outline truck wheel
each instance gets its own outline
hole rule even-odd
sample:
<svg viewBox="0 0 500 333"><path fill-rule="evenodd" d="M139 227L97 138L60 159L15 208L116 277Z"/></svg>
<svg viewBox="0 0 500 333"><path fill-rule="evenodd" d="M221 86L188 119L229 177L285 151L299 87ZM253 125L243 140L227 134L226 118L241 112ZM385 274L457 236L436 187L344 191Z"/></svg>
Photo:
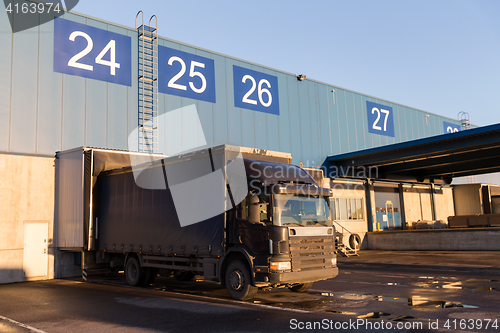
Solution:
<svg viewBox="0 0 500 333"><path fill-rule="evenodd" d="M144 269L145 271L145 276L144 283L141 285L146 286L147 286L151 285L154 281L158 273L158 269L157 268L153 268L149 267Z"/></svg>
<svg viewBox="0 0 500 333"><path fill-rule="evenodd" d="M257 292L259 289L251 284L251 276L246 264L239 260L237 260L230 263L226 271L225 281L227 289L232 298L239 300L244 300L251 299Z"/></svg>
<svg viewBox="0 0 500 333"><path fill-rule="evenodd" d="M299 284L289 288L292 292L298 292L300 293L308 291L312 286L314 284L311 282L312 283Z"/></svg>
<svg viewBox="0 0 500 333"><path fill-rule="evenodd" d="M141 268L138 260L135 256L128 259L126 264L125 271L125 276L128 284L132 286L140 286L144 282L146 275L143 268Z"/></svg>

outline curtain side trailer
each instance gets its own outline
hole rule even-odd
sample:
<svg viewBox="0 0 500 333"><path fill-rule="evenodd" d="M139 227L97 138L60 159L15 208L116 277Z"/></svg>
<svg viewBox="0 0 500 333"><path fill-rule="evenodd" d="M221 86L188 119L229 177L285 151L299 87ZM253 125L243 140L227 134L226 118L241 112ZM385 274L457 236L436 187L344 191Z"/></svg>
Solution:
<svg viewBox="0 0 500 333"><path fill-rule="evenodd" d="M338 273L335 248L335 229L331 220L329 204L330 190L320 187L304 169L291 165L291 154L226 145L222 145L171 157L148 154L83 147L56 153L56 212L58 249L82 253L82 269L100 268L123 269L128 283L135 286L151 284L158 274L172 276L187 280L201 274L204 279L217 281L227 288L233 298L242 300L252 298L259 289L286 287L293 291L302 292L308 290L313 282L335 277Z"/></svg>

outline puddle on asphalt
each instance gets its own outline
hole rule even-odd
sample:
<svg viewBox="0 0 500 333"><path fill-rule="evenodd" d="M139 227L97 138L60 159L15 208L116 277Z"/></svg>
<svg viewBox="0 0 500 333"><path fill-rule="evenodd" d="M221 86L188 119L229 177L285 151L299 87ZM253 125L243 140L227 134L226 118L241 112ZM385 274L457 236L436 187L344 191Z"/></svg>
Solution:
<svg viewBox="0 0 500 333"><path fill-rule="evenodd" d="M331 293L323 292L322 291L321 296L334 297L336 297L348 300L363 300L369 298L369 296L368 295L349 293Z"/></svg>
<svg viewBox="0 0 500 333"><path fill-rule="evenodd" d="M357 313L353 312L344 311L330 310L325 310L325 312L335 313L335 314L352 315L357 315Z"/></svg>
<svg viewBox="0 0 500 333"><path fill-rule="evenodd" d="M478 279L474 278L475 279L470 279L466 281L468 282L500 282L500 280L483 279Z"/></svg>
<svg viewBox="0 0 500 333"><path fill-rule="evenodd" d="M458 302L442 301L437 301L428 299L418 296L413 297L409 298L391 297L381 296L376 296L373 298L377 301L386 302L391 302L404 303L411 307L425 307L448 308L478 308L477 306L467 305Z"/></svg>
<svg viewBox="0 0 500 333"><path fill-rule="evenodd" d="M350 293L316 292L317 293L310 293L326 297L322 300L317 299L313 300L295 300L285 301L285 295L278 294L273 296L275 301L269 300L254 300L253 303L262 304L284 308L320 311L346 315L359 315L356 312L337 310L332 309L332 307L340 306L345 307L346 304L355 301L362 301L366 302L372 300L382 302L391 302L400 303L410 307L423 308L429 307L436 308L479 308L476 306L468 305L457 302L437 300L426 298L420 296L406 297L375 296L371 295ZM379 318L383 316L389 316L391 315L383 312L374 312L358 316L358 318ZM412 317L400 316L389 320L416 320Z"/></svg>
<svg viewBox="0 0 500 333"><path fill-rule="evenodd" d="M500 291L500 288L484 287L480 287L472 290L479 291Z"/></svg>
<svg viewBox="0 0 500 333"><path fill-rule="evenodd" d="M460 290L464 288L461 286L461 282L454 282L456 283L451 283L442 285L441 288L446 289L458 289Z"/></svg>
<svg viewBox="0 0 500 333"><path fill-rule="evenodd" d="M278 303L269 302L261 303L269 306L273 306L283 308L292 309L309 310L320 311L324 311L326 310L332 305L333 301L302 301L300 302L286 302L288 303L276 302Z"/></svg>
<svg viewBox="0 0 500 333"><path fill-rule="evenodd" d="M387 319L390 321L401 322L405 322L413 320L418 320L423 321L423 319L414 317L412 316L398 316L396 317Z"/></svg>
<svg viewBox="0 0 500 333"><path fill-rule="evenodd" d="M487 279L467 279L469 280L455 282L445 281L424 281L413 283L414 286L422 287L427 288L448 289L461 290L468 289L478 291L500 291L500 288L496 286L494 287L476 287L470 284L479 282L484 283L484 282L491 283L496 283L500 282L499 280ZM419 279L426 279L428 280L437 279L436 277L424 276L420 276ZM385 283L391 285L396 285L398 284ZM447 277L448 280L453 278Z"/></svg>
<svg viewBox="0 0 500 333"><path fill-rule="evenodd" d="M383 302L391 302L406 303L408 302L408 298L389 297L382 296L378 296L374 297L375 300Z"/></svg>
<svg viewBox="0 0 500 333"><path fill-rule="evenodd" d="M363 319L374 319L389 316L391 315L389 313L379 312L373 312L363 315L359 315L358 318Z"/></svg>

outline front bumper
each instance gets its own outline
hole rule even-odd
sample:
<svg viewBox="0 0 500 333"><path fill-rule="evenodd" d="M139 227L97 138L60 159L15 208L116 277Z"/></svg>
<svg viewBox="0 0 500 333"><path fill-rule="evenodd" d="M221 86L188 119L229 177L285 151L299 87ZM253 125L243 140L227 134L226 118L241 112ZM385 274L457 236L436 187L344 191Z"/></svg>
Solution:
<svg viewBox="0 0 500 333"><path fill-rule="evenodd" d="M330 268L297 272L286 272L276 273L272 272L268 273L269 279L269 284L275 284L302 283L313 282L328 279L336 277L338 274L338 267L334 267Z"/></svg>

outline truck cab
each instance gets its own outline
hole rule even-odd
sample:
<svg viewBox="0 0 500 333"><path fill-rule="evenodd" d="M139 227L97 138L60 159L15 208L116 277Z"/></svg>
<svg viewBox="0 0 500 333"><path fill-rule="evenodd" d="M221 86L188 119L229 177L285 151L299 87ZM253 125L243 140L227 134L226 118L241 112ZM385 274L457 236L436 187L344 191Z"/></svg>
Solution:
<svg viewBox="0 0 500 333"><path fill-rule="evenodd" d="M238 260L247 265L248 272L244 272L239 265L226 265L221 275L225 277L225 284L232 297L239 299L251 298L259 288L266 289L285 287L297 292L305 292L311 287L313 282L334 277L338 274L335 249L335 231L330 214L329 198L332 194L329 189L321 188L306 171L297 166L245 159L249 192L247 196L235 209L227 213L227 223L228 237L226 257L233 256L237 253L244 255Z"/></svg>

